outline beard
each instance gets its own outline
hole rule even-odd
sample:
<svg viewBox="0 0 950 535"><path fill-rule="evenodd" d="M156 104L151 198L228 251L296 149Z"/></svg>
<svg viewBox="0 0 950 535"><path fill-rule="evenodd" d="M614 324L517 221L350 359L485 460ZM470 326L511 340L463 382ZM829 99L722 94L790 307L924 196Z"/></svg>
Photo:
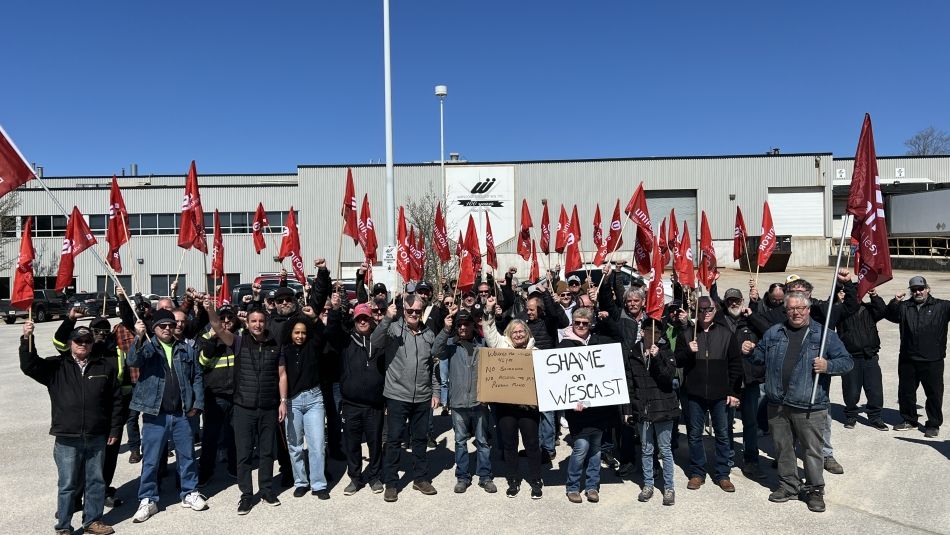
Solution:
<svg viewBox="0 0 950 535"><path fill-rule="evenodd" d="M922 294L915 294L913 297L914 302L918 303L919 304L924 303L926 300L927 296Z"/></svg>
<svg viewBox="0 0 950 535"><path fill-rule="evenodd" d="M735 318L740 316L742 312L743 309L741 307L737 308L734 308L730 307L726 309L728 314L733 317Z"/></svg>

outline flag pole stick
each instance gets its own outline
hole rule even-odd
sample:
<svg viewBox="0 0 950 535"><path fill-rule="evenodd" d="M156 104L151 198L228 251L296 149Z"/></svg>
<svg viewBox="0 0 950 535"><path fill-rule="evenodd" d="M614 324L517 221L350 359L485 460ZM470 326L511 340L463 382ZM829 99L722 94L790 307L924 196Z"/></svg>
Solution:
<svg viewBox="0 0 950 535"><path fill-rule="evenodd" d="M211 293L209 290L208 285L209 281L207 263L207 253L203 253L203 268L205 277L206 287L206 294Z"/></svg>
<svg viewBox="0 0 950 535"><path fill-rule="evenodd" d="M840 269L843 249L839 246L830 292L825 320L822 331L821 343L817 357L821 358L825 351L826 344L829 331L828 324L830 323L830 319L836 292L835 292L838 270ZM819 373L815 373L813 388L810 400L810 406L814 404L818 385ZM852 214L846 213L842 222L842 228L841 241L844 241L847 230L848 217Z"/></svg>
<svg viewBox="0 0 950 535"><path fill-rule="evenodd" d="M338 280L342 278L342 249L344 230L345 226L345 222L341 212L341 229L339 234L337 263L338 265L337 276Z"/></svg>
<svg viewBox="0 0 950 535"><path fill-rule="evenodd" d="M176 276L174 282L177 288L177 285L182 268L184 259L185 253L188 249L182 248L182 251L178 267L176 272Z"/></svg>
<svg viewBox="0 0 950 535"><path fill-rule="evenodd" d="M614 255L616 251L617 251L622 240L623 233L625 229L629 217L625 217L623 221L617 240L607 260L607 264L612 264ZM606 276L601 278L601 280L597 286L598 294Z"/></svg>
<svg viewBox="0 0 950 535"><path fill-rule="evenodd" d="M33 350L32 344L33 338L32 334L28 340L28 350L31 354ZM32 316L32 301L29 309L28 312L28 321L32 322L33 321Z"/></svg>
<svg viewBox="0 0 950 535"><path fill-rule="evenodd" d="M758 260L757 262L755 274L755 287L758 288L759 271L761 266L758 265Z"/></svg>
<svg viewBox="0 0 950 535"><path fill-rule="evenodd" d="M744 240L743 247L747 261L747 267L751 277L752 274L752 268L751 261L748 249L748 245L746 240Z"/></svg>
<svg viewBox="0 0 950 535"><path fill-rule="evenodd" d="M132 250L131 235L125 222L125 218L120 213L119 218L123 231L127 237L127 249L131 271L132 287L132 291L139 292L141 291L136 274L136 270L134 262L134 256ZM126 215L128 215L126 211Z"/></svg>

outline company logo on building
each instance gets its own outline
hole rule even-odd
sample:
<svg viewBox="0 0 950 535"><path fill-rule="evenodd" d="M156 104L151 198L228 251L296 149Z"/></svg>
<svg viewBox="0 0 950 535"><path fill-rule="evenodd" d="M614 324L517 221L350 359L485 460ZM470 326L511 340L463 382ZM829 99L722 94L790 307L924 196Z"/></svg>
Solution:
<svg viewBox="0 0 950 535"><path fill-rule="evenodd" d="M489 178L488 180L482 181L477 182L469 191L473 194L484 194L488 192L495 184L496 180L495 178Z"/></svg>

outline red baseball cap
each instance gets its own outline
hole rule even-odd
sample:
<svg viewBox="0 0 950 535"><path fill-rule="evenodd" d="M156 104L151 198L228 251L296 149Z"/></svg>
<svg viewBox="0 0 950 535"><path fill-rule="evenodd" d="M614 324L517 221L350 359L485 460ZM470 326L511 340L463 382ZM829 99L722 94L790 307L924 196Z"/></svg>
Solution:
<svg viewBox="0 0 950 535"><path fill-rule="evenodd" d="M372 319L371 308L367 303L361 303L354 308L353 313L353 318L355 319L361 316L366 316Z"/></svg>

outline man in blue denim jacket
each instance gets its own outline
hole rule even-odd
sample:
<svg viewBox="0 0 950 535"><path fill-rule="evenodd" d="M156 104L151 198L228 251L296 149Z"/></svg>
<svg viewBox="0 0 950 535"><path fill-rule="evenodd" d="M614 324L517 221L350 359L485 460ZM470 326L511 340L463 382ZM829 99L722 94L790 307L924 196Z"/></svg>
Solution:
<svg viewBox="0 0 950 535"><path fill-rule="evenodd" d="M197 491L198 475L194 455L193 431L188 418L198 415L204 406L204 388L202 374L195 348L174 337L175 315L169 310L157 310L152 317L153 337L147 340L145 323L140 320L135 324L136 338L128 354L127 365L139 369L139 378L133 391L130 408L143 414L142 438L143 458L139 492L140 505L133 518L135 523L143 522L156 513L159 497L158 478L159 464L165 443L171 438L174 444L180 478L182 506L198 511L207 509L206 499Z"/></svg>
<svg viewBox="0 0 950 535"><path fill-rule="evenodd" d="M828 330L824 358L818 356L824 327L810 318L810 300L805 293L793 292L785 295L786 321L769 328L758 343L743 342L742 351L753 365L765 365L766 375L765 388L768 401L769 424L777 452L779 487L769 495L769 500L778 503L786 502L804 492L809 511L824 512L822 434L827 423L828 391L831 375L841 375L850 371L854 361L836 334ZM795 449L796 437L802 447L807 484L803 486L798 476ZM815 402L810 402L815 379L819 382Z"/></svg>

